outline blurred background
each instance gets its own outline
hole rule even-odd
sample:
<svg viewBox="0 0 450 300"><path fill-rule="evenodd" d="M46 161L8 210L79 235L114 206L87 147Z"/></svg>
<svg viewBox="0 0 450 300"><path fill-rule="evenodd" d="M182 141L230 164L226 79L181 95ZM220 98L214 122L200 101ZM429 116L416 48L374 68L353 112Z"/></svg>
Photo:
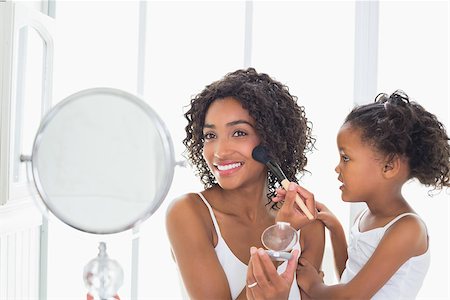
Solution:
<svg viewBox="0 0 450 300"><path fill-rule="evenodd" d="M207 85L234 70L251 66L285 84L305 108L308 119L312 122L317 149L309 155L307 169L312 173L303 175L300 182L335 213L348 231L354 216L363 206L342 203L335 168L339 158L336 146L336 134L344 118L354 105L369 102L380 92L391 93L400 88L439 118L450 129L449 72L449 1L112 1L57 1L0 1L3 95L8 71L25 63L26 76L10 76L11 85L23 87L24 111L23 120L14 120L14 108L9 112L2 107L2 120L11 116L12 125L23 122L19 143L10 142L22 153L31 153L31 145L44 110L79 90L101 86L122 89L139 96L153 108L164 121L172 136L177 160L183 160L184 114L191 98ZM11 168L1 172L10 194L2 194L0 210L0 299L82 299L86 293L82 278L83 267L97 252L98 237L77 231L52 217L44 222L33 209L24 187L27 183L26 172L11 159ZM108 255L120 262L125 272L125 282L119 293L122 299L179 299L181 295L177 270L171 256L164 223L166 209L173 199L185 193L200 191L203 187L188 166L176 168L171 189L159 210L136 230L102 237L108 241ZM405 186L404 195L428 225L432 255L431 267L417 299L449 299L450 192L431 192L413 180ZM48 48L37 31L41 26L48 28L48 39L54 44L51 84L46 92L42 86L42 57ZM329 240L327 246L323 266L326 284L336 283ZM30 18L34 19L25 34L15 36L20 20ZM23 41L24 36L27 42L23 48L7 48L8 44L2 41ZM8 57L21 57L8 69ZM2 139L7 132L2 128Z"/></svg>

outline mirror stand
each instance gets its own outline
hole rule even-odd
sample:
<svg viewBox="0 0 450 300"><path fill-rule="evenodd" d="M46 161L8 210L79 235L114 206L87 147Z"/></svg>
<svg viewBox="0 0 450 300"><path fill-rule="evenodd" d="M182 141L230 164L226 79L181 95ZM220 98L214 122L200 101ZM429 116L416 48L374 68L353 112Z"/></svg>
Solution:
<svg viewBox="0 0 450 300"><path fill-rule="evenodd" d="M98 256L90 261L84 268L83 276L85 285L88 290L88 292L95 300L106 300L113 299L117 294L117 292L123 283L123 270L118 262L109 258L106 252L106 246L105 242L100 242L98 247L99 251Z"/></svg>

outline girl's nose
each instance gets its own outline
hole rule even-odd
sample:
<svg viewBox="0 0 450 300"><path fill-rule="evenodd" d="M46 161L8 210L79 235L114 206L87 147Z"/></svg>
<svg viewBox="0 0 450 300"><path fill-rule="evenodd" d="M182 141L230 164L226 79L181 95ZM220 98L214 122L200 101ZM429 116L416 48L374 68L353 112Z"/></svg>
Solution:
<svg viewBox="0 0 450 300"><path fill-rule="evenodd" d="M339 174L340 173L339 162L338 164L335 168L335 172Z"/></svg>

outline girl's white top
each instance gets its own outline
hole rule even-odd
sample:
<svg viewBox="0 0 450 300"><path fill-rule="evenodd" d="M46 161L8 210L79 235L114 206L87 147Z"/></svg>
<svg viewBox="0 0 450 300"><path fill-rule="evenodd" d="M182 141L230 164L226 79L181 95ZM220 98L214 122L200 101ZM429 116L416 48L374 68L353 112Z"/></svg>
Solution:
<svg viewBox="0 0 450 300"><path fill-rule="evenodd" d="M415 299L421 287L430 264L430 245L428 240L428 249L424 254L413 257L406 261L386 283L371 299L381 299L385 300L394 299ZM401 218L405 216L412 215L418 217L415 213L405 213L398 216L383 227L377 228L364 232L359 232L359 225L361 218L367 210L363 213L361 213L352 227L350 234L350 243L348 247L348 259L346 263L346 267L341 277L341 283L347 283L357 274L370 258L376 249L387 229L393 224Z"/></svg>

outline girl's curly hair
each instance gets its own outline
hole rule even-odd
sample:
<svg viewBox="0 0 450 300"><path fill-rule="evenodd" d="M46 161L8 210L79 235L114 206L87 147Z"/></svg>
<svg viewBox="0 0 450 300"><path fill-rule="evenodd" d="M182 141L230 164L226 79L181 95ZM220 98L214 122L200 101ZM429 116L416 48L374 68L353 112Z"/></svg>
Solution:
<svg viewBox="0 0 450 300"><path fill-rule="evenodd" d="M249 68L229 73L221 79L212 83L190 101L190 108L184 115L189 124L185 127L186 135L183 143L186 147L187 158L195 168L198 175L206 188L217 185L217 181L209 169L202 155L204 143L203 130L206 113L211 103L218 99L232 97L239 101L255 121L255 128L261 140L261 144L268 149L270 157L274 158L281 167L287 177L291 181L296 181L296 175L303 171L307 161L305 153L313 149L315 140L311 135L312 125L306 118L304 107L297 104L297 98L289 93L288 87L275 80L263 73L257 73L255 69ZM275 176L268 170L268 197L275 196L276 182Z"/></svg>
<svg viewBox="0 0 450 300"><path fill-rule="evenodd" d="M374 103L364 105L354 108L346 118L344 124L348 122L352 125L362 130L362 139L370 144L382 153L391 157L398 155L406 157L409 162L410 178L417 178L422 184L439 189L450 186L449 180L450 172L450 153L449 138L442 123L438 121L436 116L428 112L418 103L409 100L408 96L401 90L397 90L390 96L381 92L375 99Z"/></svg>

